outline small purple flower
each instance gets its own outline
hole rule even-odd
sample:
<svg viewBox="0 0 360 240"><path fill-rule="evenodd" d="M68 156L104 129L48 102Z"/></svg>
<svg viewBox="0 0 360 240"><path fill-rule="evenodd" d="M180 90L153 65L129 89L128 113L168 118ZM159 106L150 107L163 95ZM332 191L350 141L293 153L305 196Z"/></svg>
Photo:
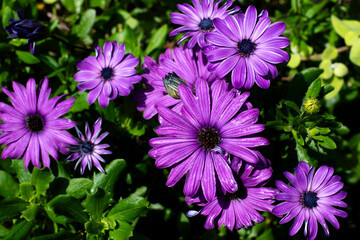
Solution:
<svg viewBox="0 0 360 240"><path fill-rule="evenodd" d="M48 86L48 79L45 78L38 88L35 87L36 83L34 79L30 78L25 87L17 82L13 81L13 86L14 92L10 92L5 88L1 89L10 99L13 106L0 102L0 117L3 122L0 125L0 131L5 131L0 136L0 144L8 146L3 150L1 155L2 159L10 158L17 159L23 157L26 170L31 160L33 166L41 168L40 159L41 159L44 167L50 167L50 161L49 154L57 160L59 151L64 154L68 152L66 148L69 144L76 144L76 142L68 132L63 129L69 129L75 126L75 123L71 120L59 117L66 113L73 105L75 98L68 99L60 102L60 96L49 99L51 90Z"/></svg>
<svg viewBox="0 0 360 240"><path fill-rule="evenodd" d="M77 63L77 67L80 71L75 74L74 79L75 81L79 82L78 87L79 91L90 90L88 97L88 103L93 104L97 98L100 106L103 108L107 107L109 103L109 100L114 100L118 95L125 96L129 95L133 88L133 84L140 81L141 77L137 75L134 75L136 72L135 68L140 61L131 54L125 54L125 44L118 45L116 41L112 42L108 41L104 45L102 50L100 46L96 44L95 48L96 56L90 56Z"/></svg>
<svg viewBox="0 0 360 240"><path fill-rule="evenodd" d="M194 198L186 197L187 204L191 204L196 203L203 208L199 211L192 210L187 213L187 217L192 217L200 213L202 215L207 216L207 218L204 226L206 230L214 229L216 222L219 228L223 225L232 231L234 228L237 230L251 226L255 223L259 223L263 222L265 218L257 211L267 211L271 212L273 208L274 196L278 190L264 187L266 183L272 175L272 168L258 169L248 164L247 164L235 157L232 161L231 164L232 169L236 172L236 180L238 181L239 189L234 193L229 193L225 194L221 191L218 192L215 198L207 202L201 194L199 194Z"/></svg>
<svg viewBox="0 0 360 240"><path fill-rule="evenodd" d="M163 137L152 138L149 143L153 148L148 154L157 161L155 163L158 168L165 168L173 166L166 184L170 187L174 185L188 172L183 192L187 196L194 196L201 185L206 200L210 201L215 197L216 187L216 181L219 181L222 189L227 192L234 193L238 188L231 169L227 160L230 153L252 164L261 165L267 165L266 161L260 153L253 148L260 146L267 145L268 141L264 138L254 136L254 134L263 131L264 125L254 123L258 120L259 109L249 108L246 102L249 92L241 93L235 89L228 91L225 81L217 80L210 87L204 79L198 78L195 87L196 96L184 83L178 86L179 95L183 105L179 114L163 106L157 106L158 114L167 122L154 130Z"/></svg>
<svg viewBox="0 0 360 240"><path fill-rule="evenodd" d="M168 48L163 55L162 53L159 57L159 65L151 57L146 57L143 66L145 73L142 75L143 79L143 83L149 86L148 88L135 92L133 99L139 103L137 110L144 111L144 118L149 119L157 114L156 105L170 107L174 110L181 108L181 103L177 89L179 84L182 83L189 87L192 91L197 78L202 78L210 83L214 81L216 76L207 70L208 64L206 56L201 51L199 47L191 49L187 47L187 43L182 46L174 48L172 52Z"/></svg>
<svg viewBox="0 0 360 240"><path fill-rule="evenodd" d="M325 219L329 221L338 230L340 226L335 216L338 216L343 218L347 217L347 213L332 206L345 207L348 205L342 201L346 196L346 192L341 191L343 184L340 180L339 176L333 175L334 171L333 167L322 166L315 172L314 166L310 168L308 164L301 161L295 170L295 176L288 172L284 172L285 176L294 187L288 185L281 181L276 181L276 186L282 192L275 195L276 200L285 201L274 207L273 212L276 216L283 217L280 221L281 224L286 223L295 218L292 227L290 228L289 235L292 236L298 232L304 222L305 224L304 235L310 240L315 239L318 231L318 221L322 226L326 235L329 236L329 231Z"/></svg>
<svg viewBox="0 0 360 240"><path fill-rule="evenodd" d="M28 44L30 48L30 52L34 55L35 43L37 41L46 38L48 35L48 29L40 23L35 20L31 20L25 19L24 18L21 12L21 11L16 12L18 13L19 20L12 18L9 20L10 24L5 27L5 31L10 32L8 33L12 36L8 37L8 39L20 38L27 39Z"/></svg>
<svg viewBox="0 0 360 240"><path fill-rule="evenodd" d="M289 61L289 55L279 48L286 48L289 44L289 40L285 37L278 35L282 34L286 26L284 22L277 22L270 25L271 21L266 10L262 12L261 16L257 16L257 11L254 6L249 6L245 14L230 15L224 19L214 19L214 25L218 32L206 33L206 39L209 44L202 49L212 64L209 70L216 71L217 77L223 77L231 72L232 85L236 88L242 88L249 89L253 86L254 82L261 88L268 88L270 85L269 77L275 78L278 73L274 64Z"/></svg>
<svg viewBox="0 0 360 240"><path fill-rule="evenodd" d="M189 48L193 48L197 42L200 47L204 47L206 43L204 38L206 33L213 31L217 32L213 24L213 20L216 18L223 19L230 14L240 11L239 7L232 9L227 9L231 7L233 0L227 0L226 3L219 8L219 4L224 0L217 0L214 5L214 0L202 0L201 3L197 0L193 0L193 7L187 3L183 4L178 4L177 6L180 11L184 13L170 13L171 18L170 21L176 24L182 25L181 27L177 28L170 33L170 36L174 36L182 33L186 33L178 42L178 44L189 38Z"/></svg>
<svg viewBox="0 0 360 240"><path fill-rule="evenodd" d="M69 161L73 161L78 159L75 168L81 163L80 171L82 175L85 170L86 166L88 166L88 169L91 170L93 164L97 169L103 173L105 172L101 165L99 161L104 162L106 161L99 155L106 154L111 154L112 152L104 149L111 145L105 144L99 144L108 134L108 132L105 132L99 136L101 129L102 118L98 118L93 127L92 132L90 129L88 123L86 123L85 130L86 139L84 136L76 126L75 127L79 138L75 138L78 143L76 146L70 146L69 148L72 153L69 157L64 160Z"/></svg>

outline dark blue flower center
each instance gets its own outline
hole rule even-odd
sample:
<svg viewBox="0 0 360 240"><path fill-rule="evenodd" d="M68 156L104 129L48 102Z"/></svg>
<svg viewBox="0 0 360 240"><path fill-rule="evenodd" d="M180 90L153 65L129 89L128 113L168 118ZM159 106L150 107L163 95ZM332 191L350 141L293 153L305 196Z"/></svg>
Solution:
<svg viewBox="0 0 360 240"><path fill-rule="evenodd" d="M101 76L103 79L104 80L108 80L112 78L113 76L113 69L109 67L105 67L107 68L103 68L101 71Z"/></svg>
<svg viewBox="0 0 360 240"><path fill-rule="evenodd" d="M248 39L244 39L240 42L238 42L237 47L239 52L242 57L247 57L251 55L254 51L256 47L256 44L250 41L252 40Z"/></svg>
<svg viewBox="0 0 360 240"><path fill-rule="evenodd" d="M317 193L311 192L306 192L301 195L300 201L303 206L308 208L312 208L317 206L317 202L318 198L316 194Z"/></svg>
<svg viewBox="0 0 360 240"><path fill-rule="evenodd" d="M200 129L197 135L198 142L200 143L202 148L209 151L217 146L221 141L221 139L217 130L213 128L206 127L201 129Z"/></svg>
<svg viewBox="0 0 360 240"><path fill-rule="evenodd" d="M91 153L93 152L94 148L94 144L89 142L86 142L82 143L81 147L81 151L86 154Z"/></svg>
<svg viewBox="0 0 360 240"><path fill-rule="evenodd" d="M182 83L186 85L185 81L180 78L176 73L172 72L173 73L168 73L163 79L163 83L166 89L168 94L172 97L176 99L180 99L178 92L178 85Z"/></svg>
<svg viewBox="0 0 360 240"><path fill-rule="evenodd" d="M200 25L198 25L201 31L205 32L209 32L213 30L214 28L213 21L211 19L207 18L206 19L202 19L199 24Z"/></svg>
<svg viewBox="0 0 360 240"><path fill-rule="evenodd" d="M26 120L26 127L32 132L39 132L43 130L44 128L44 122L42 117L38 115L31 115L33 116L28 116Z"/></svg>

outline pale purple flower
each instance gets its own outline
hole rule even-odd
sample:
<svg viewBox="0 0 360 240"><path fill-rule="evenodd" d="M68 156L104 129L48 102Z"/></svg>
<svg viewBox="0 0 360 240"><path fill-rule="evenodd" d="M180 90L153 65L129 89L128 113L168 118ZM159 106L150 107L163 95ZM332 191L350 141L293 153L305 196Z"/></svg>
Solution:
<svg viewBox="0 0 360 240"><path fill-rule="evenodd" d="M3 122L0 125L0 131L4 132L0 137L0 144L8 146L2 151L1 158L4 159L9 158L16 159L23 158L25 163L26 170L31 162L36 167L41 168L40 160L42 160L43 167L50 167L50 162L49 153L56 161L58 158L58 152L65 154L67 153L66 145L77 143L68 132L63 129L69 129L75 126L74 122L68 119L63 118L59 118L67 112L73 105L75 98L59 101L63 95L49 99L51 90L48 86L48 80L46 77L36 90L36 81L31 77L27 82L26 87L14 81L12 85L15 92L11 92L5 88L1 89L11 100L12 106L0 101L0 117Z"/></svg>
<svg viewBox="0 0 360 240"><path fill-rule="evenodd" d="M106 161L100 156L103 154L110 154L112 152L104 149L107 148L111 145L105 144L99 144L108 134L108 132L104 132L99 136L101 129L102 120L100 117L95 123L91 132L88 123L86 123L85 128L85 137L75 125L75 127L79 138L73 138L79 143L74 146L70 146L69 148L72 153L69 157L64 160L69 161L73 161L78 159L75 168L75 170L80 163L80 171L82 175L85 170L86 166L88 166L88 169L91 170L93 164L100 172L105 173L105 172L100 163Z"/></svg>
<svg viewBox="0 0 360 240"><path fill-rule="evenodd" d="M118 45L116 41L112 42L108 41L104 45L102 50L98 44L95 47L96 56L90 56L79 62L76 66L80 71L75 74L74 79L75 81L79 82L78 89L80 91L90 90L88 97L88 103L93 104L97 98L100 106L103 108L107 107L109 103L109 100L114 100L118 95L125 96L129 95L133 88L133 84L140 81L142 77L135 75L136 71L135 67L139 64L139 60L131 54L125 54L125 44Z"/></svg>
<svg viewBox="0 0 360 240"><path fill-rule="evenodd" d="M289 235L292 236L297 233L305 222L304 235L310 240L315 239L318 231L318 221L322 226L326 235L329 236L329 231L325 219L331 223L338 230L340 226L335 216L338 216L343 218L347 217L347 213L334 207L347 207L347 204L342 201L346 196L346 192L342 191L343 185L339 176L333 175L334 171L333 167L322 166L315 172L314 166L310 168L308 164L301 161L295 170L295 176L287 171L283 173L293 186L290 186L281 181L276 181L276 186L282 192L275 195L276 200L284 201L273 208L273 213L278 216L283 217L280 221L281 224L287 223L295 217L292 227L290 228Z"/></svg>
<svg viewBox="0 0 360 240"><path fill-rule="evenodd" d="M178 9L184 13L170 13L171 18L170 20L171 22L182 26L175 29L168 35L173 36L183 33L185 33L178 42L178 44L189 38L189 48L192 48L198 43L200 47L205 46L206 42L205 38L205 34L212 31L216 32L216 28L213 24L213 20L216 18L223 19L230 14L240 11L240 7L236 7L233 9L229 9L234 1L228 0L220 8L219 5L224 0L217 0L214 4L214 0L202 0L201 3L197 0L192 0L193 6L186 3L177 5Z"/></svg>
<svg viewBox="0 0 360 240"><path fill-rule="evenodd" d="M148 86L146 89L139 90L134 93L134 100L139 103L137 109L140 111L144 111L143 117L146 119L150 119L157 114L156 105L159 105L171 108L176 111L180 109L182 104L178 93L177 88L180 83L183 83L192 90L197 79L202 78L211 83L215 80L216 75L208 71L208 62L206 56L201 51L199 47L195 47L191 49L187 47L187 42L184 46L180 46L173 49L173 52L169 49L159 56L159 65L156 61L149 57L145 57L143 68L145 72L142 76L143 78L142 82Z"/></svg>
<svg viewBox="0 0 360 240"><path fill-rule="evenodd" d="M223 77L231 72L232 85L236 88L242 88L249 89L253 86L254 82L261 88L268 88L270 85L269 77L275 78L278 73L275 64L289 61L289 54L279 48L286 48L289 44L289 40L285 37L278 35L282 34L286 26L284 22L277 22L270 25L271 21L266 10L258 16L255 7L249 6L245 14L228 15L224 20L220 19L214 19L214 25L218 32L206 33L206 39L209 44L203 50L211 63L209 71L215 71L218 77Z"/></svg>
<svg viewBox="0 0 360 240"><path fill-rule="evenodd" d="M235 178L238 183L239 187L237 191L233 193L228 193L224 194L222 191L218 191L216 197L210 201L206 201L201 193L194 198L186 197L186 203L191 204L195 203L203 208L199 211L191 210L187 213L187 217L192 217L200 213L202 215L207 216L206 221L204 225L205 229L209 230L214 228L217 223L218 229L223 225L230 230L236 229L247 228L254 225L254 223L260 223L264 221L265 217L261 215L258 211L267 211L271 212L273 208L274 196L278 190L265 187L264 186L272 175L272 168L257 169L252 166L247 164L235 157L231 163L231 167L236 174Z"/></svg>
<svg viewBox="0 0 360 240"><path fill-rule="evenodd" d="M228 90L225 81L217 80L210 87L204 79L198 78L195 87L196 97L191 90L182 83L177 87L183 106L179 114L163 106L157 106L158 114L167 122L154 130L163 137L152 138L149 143L153 148L148 154L156 160L155 164L159 168L173 167L168 177L167 186L173 186L188 172L183 192L187 196L193 196L198 190L201 185L206 200L211 201L215 196L217 178L224 191L232 193L236 191L238 187L227 159L230 153L252 164L259 165L266 165L266 161L260 153L253 148L260 146L267 145L268 141L264 138L253 135L264 130L264 125L256 124L259 113L258 109L250 108L246 102L249 92L241 93L235 89Z"/></svg>

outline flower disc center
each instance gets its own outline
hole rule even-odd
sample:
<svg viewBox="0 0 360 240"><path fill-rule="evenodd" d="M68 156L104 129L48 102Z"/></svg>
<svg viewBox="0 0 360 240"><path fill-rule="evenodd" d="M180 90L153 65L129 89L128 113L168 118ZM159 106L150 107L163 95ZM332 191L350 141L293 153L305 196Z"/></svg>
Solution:
<svg viewBox="0 0 360 240"><path fill-rule="evenodd" d="M82 143L81 147L81 151L86 154L91 153L93 152L94 148L94 144L89 142L86 142Z"/></svg>
<svg viewBox="0 0 360 240"><path fill-rule="evenodd" d="M113 76L113 69L109 67L105 67L107 68L103 68L101 71L101 76L103 79L104 80L108 80L112 78Z"/></svg>
<svg viewBox="0 0 360 240"><path fill-rule="evenodd" d="M256 44L254 43L249 39L244 39L240 42L238 42L237 47L239 52L242 57L247 57L254 53L255 47L256 49Z"/></svg>
<svg viewBox="0 0 360 240"><path fill-rule="evenodd" d="M210 150L216 147L221 141L221 139L217 130L212 128L207 127L199 130L197 137L199 142L200 143L202 148L209 151Z"/></svg>
<svg viewBox="0 0 360 240"><path fill-rule="evenodd" d="M185 81L180 78L176 73L172 72L173 73L168 73L163 79L163 83L166 89L168 94L172 97L176 99L180 99L180 97L178 93L178 85L182 83L186 85Z"/></svg>
<svg viewBox="0 0 360 240"><path fill-rule="evenodd" d="M201 31L204 32L209 32L213 30L214 28L213 21L209 18L205 18L207 19L202 19L199 24L200 25L198 25Z"/></svg>
<svg viewBox="0 0 360 240"><path fill-rule="evenodd" d="M43 130L44 128L44 122L42 117L38 115L34 115L32 116L28 116L26 120L26 127L32 132L39 132Z"/></svg>
<svg viewBox="0 0 360 240"><path fill-rule="evenodd" d="M301 195L300 201L302 205L308 208L312 208L317 206L317 202L318 198L316 194L316 193L311 192L307 192Z"/></svg>

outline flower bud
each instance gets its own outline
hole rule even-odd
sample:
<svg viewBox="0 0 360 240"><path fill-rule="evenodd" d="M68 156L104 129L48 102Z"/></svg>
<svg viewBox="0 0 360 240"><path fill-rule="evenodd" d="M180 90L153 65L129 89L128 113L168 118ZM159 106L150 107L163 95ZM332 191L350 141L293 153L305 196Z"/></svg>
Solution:
<svg viewBox="0 0 360 240"><path fill-rule="evenodd" d="M318 99L309 98L307 99L306 99L304 103L303 104L303 105L305 112L310 114L314 114L318 112L319 112L321 106L318 100Z"/></svg>

